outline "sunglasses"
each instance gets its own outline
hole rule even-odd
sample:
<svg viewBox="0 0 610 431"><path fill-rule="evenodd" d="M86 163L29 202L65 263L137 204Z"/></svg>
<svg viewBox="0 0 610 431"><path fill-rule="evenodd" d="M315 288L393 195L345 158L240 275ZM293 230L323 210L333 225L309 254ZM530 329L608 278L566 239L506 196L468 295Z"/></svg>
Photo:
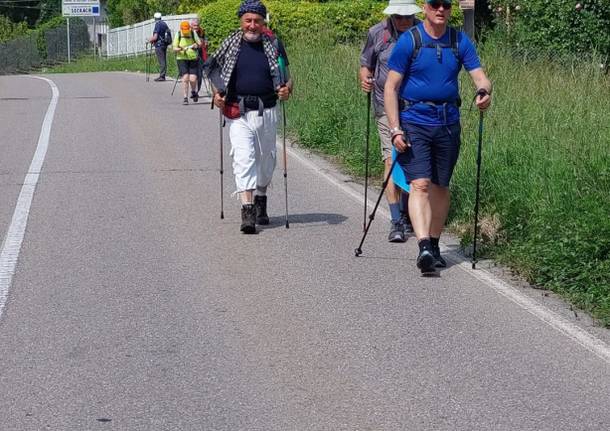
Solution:
<svg viewBox="0 0 610 431"><path fill-rule="evenodd" d="M391 16L395 19L400 20L406 20L413 19L414 17L414 15L400 15L394 14Z"/></svg>
<svg viewBox="0 0 610 431"><path fill-rule="evenodd" d="M444 10L450 10L452 6L452 5L451 1L427 1L427 3L432 9L437 10L442 6L443 6Z"/></svg>

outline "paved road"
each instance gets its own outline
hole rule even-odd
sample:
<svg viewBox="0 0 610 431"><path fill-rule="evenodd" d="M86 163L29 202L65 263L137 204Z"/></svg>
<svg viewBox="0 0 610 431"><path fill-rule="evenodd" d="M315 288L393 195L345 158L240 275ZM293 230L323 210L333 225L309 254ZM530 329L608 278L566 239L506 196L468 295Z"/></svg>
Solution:
<svg viewBox="0 0 610 431"><path fill-rule="evenodd" d="M392 246L385 242L386 220L376 220L362 258L352 256L361 233L361 207L346 191L294 157L290 159L291 229L283 228L283 178L278 171L270 195L271 226L252 237L239 234L239 205L231 197L230 168L226 180L225 220L219 220L217 112L203 104L181 107L179 97L170 98L171 84L146 84L139 74L51 75L60 92L47 153L30 210L25 236L0 323L0 430L610 430L610 360L604 354L609 346L597 338L598 350L554 321L546 322L456 263L436 278L420 278L414 269L415 242ZM0 77L0 234L5 237L36 146L52 91L46 82L29 77Z"/></svg>

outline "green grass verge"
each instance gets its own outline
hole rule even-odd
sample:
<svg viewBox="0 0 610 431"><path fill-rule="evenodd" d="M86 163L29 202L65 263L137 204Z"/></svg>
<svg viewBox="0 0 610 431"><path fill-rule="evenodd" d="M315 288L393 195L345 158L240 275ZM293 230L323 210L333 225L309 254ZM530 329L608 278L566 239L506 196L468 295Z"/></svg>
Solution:
<svg viewBox="0 0 610 431"><path fill-rule="evenodd" d="M493 109L485 116L482 194L482 230L485 254L509 265L536 285L558 292L578 306L589 311L605 325L610 327L610 152L608 148L610 135L610 80L592 65L564 66L540 60L527 63L511 57L511 53L488 46L482 50L482 58L495 85ZM362 175L364 171L364 145L366 110L366 98L359 90L357 78L359 46L333 44L331 38L321 37L297 39L287 46L296 85L295 96L288 109L291 132L301 144L337 158L352 173ZM475 183L478 112L467 110L474 91L468 77L463 75L463 144L461 157L452 182L453 201L450 223L465 245L471 243ZM372 171L378 175L383 171L379 156L379 141L373 124L371 139Z"/></svg>

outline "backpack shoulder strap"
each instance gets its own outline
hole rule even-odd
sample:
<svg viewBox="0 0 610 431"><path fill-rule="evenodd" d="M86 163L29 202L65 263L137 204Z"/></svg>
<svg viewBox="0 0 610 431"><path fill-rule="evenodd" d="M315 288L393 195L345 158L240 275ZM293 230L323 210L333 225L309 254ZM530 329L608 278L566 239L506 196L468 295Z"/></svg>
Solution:
<svg viewBox="0 0 610 431"><path fill-rule="evenodd" d="M459 43L458 32L455 28L451 27L449 28L450 34L450 45L455 57L460 65L462 62L460 57L459 48Z"/></svg>
<svg viewBox="0 0 610 431"><path fill-rule="evenodd" d="M417 57L418 56L422 46L422 36L418 26L413 26L412 28L408 30L412 38L414 47L413 52L411 57L411 61L414 61Z"/></svg>

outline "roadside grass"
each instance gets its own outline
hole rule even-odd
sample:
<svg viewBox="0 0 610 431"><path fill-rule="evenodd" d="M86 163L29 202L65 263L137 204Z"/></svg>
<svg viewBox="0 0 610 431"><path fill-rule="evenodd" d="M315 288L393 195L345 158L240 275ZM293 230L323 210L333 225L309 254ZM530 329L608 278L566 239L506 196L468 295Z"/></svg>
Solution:
<svg viewBox="0 0 610 431"><path fill-rule="evenodd" d="M591 312L604 326L610 326L610 150L610 79L592 64L561 65L548 61L515 59L508 51L492 46L482 47L481 55L494 86L494 105L484 118L484 142L481 213L484 254L508 265L535 285L561 294L577 306ZM294 99L287 104L290 132L300 144L334 157L352 173L360 176L364 174L366 111L366 97L360 92L357 75L360 46L336 44L322 33L315 38L299 38L288 43L288 52L295 81ZM471 244L479 116L477 110L468 111L474 92L470 79L463 72L462 81L463 114L462 153L452 183L453 199L449 226L461 237L464 248ZM377 132L373 121L371 128L370 154L373 173L379 181L382 170Z"/></svg>
<svg viewBox="0 0 610 431"><path fill-rule="evenodd" d="M111 71L125 71L145 73L146 67L146 56L143 54L138 56L107 59L100 59L92 55L80 57L70 63L65 63L45 68L41 71L44 73L81 73ZM168 49L167 60L168 67L167 76L172 77L177 76L177 68L175 59L173 54ZM157 77L159 72L159 67L154 51L149 59L150 69L150 76L151 80Z"/></svg>

